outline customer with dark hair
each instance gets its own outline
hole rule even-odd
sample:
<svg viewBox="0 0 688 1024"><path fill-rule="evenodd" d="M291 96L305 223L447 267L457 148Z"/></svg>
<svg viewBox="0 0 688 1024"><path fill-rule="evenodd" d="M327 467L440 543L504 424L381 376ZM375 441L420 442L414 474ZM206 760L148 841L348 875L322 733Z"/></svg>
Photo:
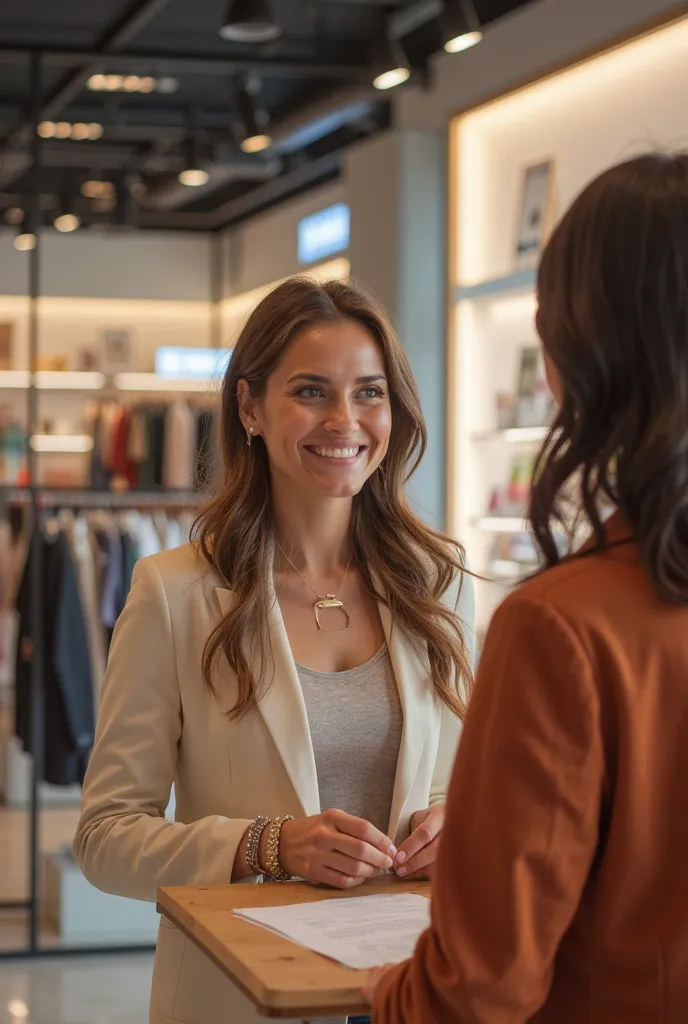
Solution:
<svg viewBox="0 0 688 1024"><path fill-rule="evenodd" d="M547 569L506 600L491 624L451 786L435 878L432 921L409 964L370 977L376 1024L684 1024L688 1019L688 347L688 156L649 156L633 160L604 173L584 191L554 231L539 270L537 323L559 412L536 464L530 517ZM575 494L593 532L583 548L561 559L556 537Z"/></svg>
<svg viewBox="0 0 688 1024"><path fill-rule="evenodd" d="M394 865L408 877L425 877L432 870L444 815L444 800L460 730L472 660L472 593L460 545L420 522L408 505L403 488L425 448L425 426L409 361L388 320L372 300L351 285L298 278L280 285L257 306L238 340L224 381L221 419L224 480L200 519L198 541L138 563L131 593L115 631L75 848L82 870L95 886L125 896L154 901L160 885L221 883L290 875L348 890ZM163 922L156 951L151 1024L244 1024L257 1018L248 1001L184 935ZM175 783L176 821L165 820L171 784Z"/></svg>

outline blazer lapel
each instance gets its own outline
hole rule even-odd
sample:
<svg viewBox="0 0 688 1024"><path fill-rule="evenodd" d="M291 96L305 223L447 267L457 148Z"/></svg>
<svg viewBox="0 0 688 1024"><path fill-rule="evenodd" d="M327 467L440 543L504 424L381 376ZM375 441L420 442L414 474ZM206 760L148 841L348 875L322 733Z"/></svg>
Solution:
<svg viewBox="0 0 688 1024"><path fill-rule="evenodd" d="M422 808L406 806L423 752L424 745L435 713L435 703L425 651L418 651L399 627L394 627L389 609L381 603L379 609L402 706L404 723L394 787L390 818L389 836L394 841L404 817Z"/></svg>
<svg viewBox="0 0 688 1024"><path fill-rule="evenodd" d="M264 720L283 762L305 815L309 816L320 812L319 793L315 760L306 708L300 683L276 595L273 590L268 614L270 643L274 660L274 675L268 689L257 703L257 708ZM232 607L233 595L230 590L219 587L215 590L224 615Z"/></svg>

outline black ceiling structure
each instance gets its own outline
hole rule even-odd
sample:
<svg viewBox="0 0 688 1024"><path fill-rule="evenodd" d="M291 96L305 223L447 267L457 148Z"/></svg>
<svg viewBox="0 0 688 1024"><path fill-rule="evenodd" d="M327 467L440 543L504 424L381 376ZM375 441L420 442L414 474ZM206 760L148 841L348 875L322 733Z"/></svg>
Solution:
<svg viewBox="0 0 688 1024"><path fill-rule="evenodd" d="M227 0L26 0L0 6L0 216L10 221L33 204L47 224L66 211L76 212L82 226L101 225L216 231L338 175L344 148L389 126L391 93L373 89L373 53L384 40L400 41L415 83L427 83L429 57L441 49L443 16L447 5L468 0L272 0L258 4L274 23L262 38L244 38L232 25ZM475 0L473 7L483 28L531 0ZM184 170L192 170L193 188L179 180Z"/></svg>

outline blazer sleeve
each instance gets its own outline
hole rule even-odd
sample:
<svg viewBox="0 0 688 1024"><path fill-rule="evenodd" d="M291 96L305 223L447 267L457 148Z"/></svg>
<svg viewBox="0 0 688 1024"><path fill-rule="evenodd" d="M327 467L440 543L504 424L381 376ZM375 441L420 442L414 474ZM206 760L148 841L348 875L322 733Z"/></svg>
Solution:
<svg viewBox="0 0 688 1024"><path fill-rule="evenodd" d="M215 815L187 824L166 820L165 815L178 762L178 748L182 727L181 700L176 668L175 641L163 580L153 560L146 558L137 564L129 597L115 628L101 699L94 749L85 779L81 815L73 849L81 870L91 883L108 893L155 902L158 886L230 883L236 852L249 822Z"/></svg>
<svg viewBox="0 0 688 1024"><path fill-rule="evenodd" d="M547 998L557 949L578 907L595 854L604 781L604 763L599 703L588 653L571 627L550 604L518 594L508 600L496 614L488 635L450 788L445 825L436 868L430 929L421 937L413 959L389 973L380 984L375 1001L375 1024L457 1024L489 1020L490 1024L521 1024L532 1019Z"/></svg>
<svg viewBox="0 0 688 1024"><path fill-rule="evenodd" d="M462 721L447 708L443 706L437 758L431 786L429 803L430 807L446 803L448 786L463 727ZM469 574L462 574L454 610L461 622L464 632L464 638L471 668L475 671L476 657L475 599L473 580Z"/></svg>

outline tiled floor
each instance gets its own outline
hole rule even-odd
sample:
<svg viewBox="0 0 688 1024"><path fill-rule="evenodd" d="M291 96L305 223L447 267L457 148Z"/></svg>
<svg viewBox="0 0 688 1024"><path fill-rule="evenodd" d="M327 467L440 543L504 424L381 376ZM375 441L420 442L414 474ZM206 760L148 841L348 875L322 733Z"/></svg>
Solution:
<svg viewBox="0 0 688 1024"><path fill-rule="evenodd" d="M45 961L0 962L0 1024L147 1024L149 995L152 969L152 955L119 957L60 959Z"/></svg>

